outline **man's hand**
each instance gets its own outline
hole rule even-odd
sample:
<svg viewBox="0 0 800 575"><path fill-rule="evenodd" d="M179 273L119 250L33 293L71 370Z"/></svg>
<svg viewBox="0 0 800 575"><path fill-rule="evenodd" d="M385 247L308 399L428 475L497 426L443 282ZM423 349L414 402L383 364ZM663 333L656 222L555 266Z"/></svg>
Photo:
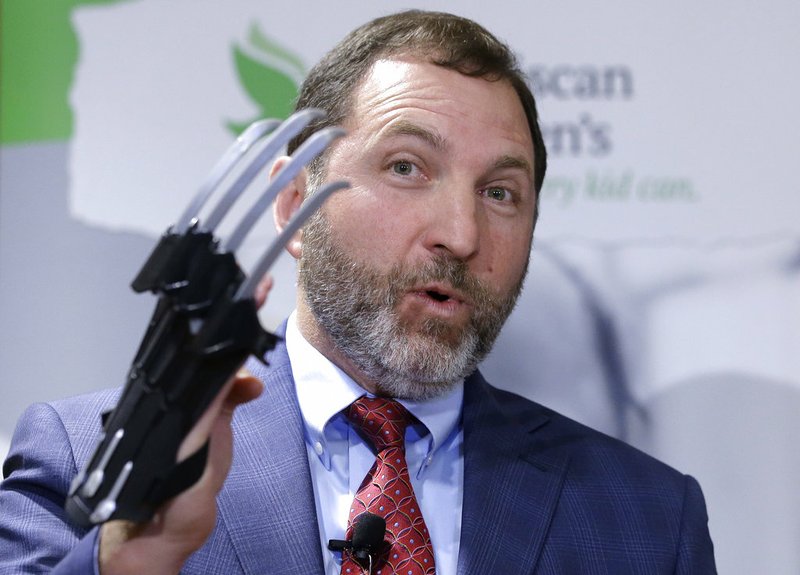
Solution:
<svg viewBox="0 0 800 575"><path fill-rule="evenodd" d="M216 496L222 487L231 465L233 452L231 423L235 408L258 397L264 387L259 380L242 369L227 383L181 445L178 455L179 462L191 455L209 441L209 452L205 469L198 482L162 506L150 521L140 524L127 521L110 521L101 526L100 537L99 562L101 575L144 574L160 575L177 574L190 555L202 546L213 530L216 520ZM272 280L268 275L260 282L255 295L257 306L262 306L272 285Z"/></svg>
<svg viewBox="0 0 800 575"><path fill-rule="evenodd" d="M206 440L210 441L207 464L203 474L196 484L166 503L149 522L141 524L124 521L109 521L101 527L99 562L101 575L130 574L177 574L189 555L201 547L214 528L216 517L215 497L222 487L232 462L232 439L231 422L235 407L258 397L262 390L261 381L241 371L228 383L184 441L179 452L179 460L189 456L202 446Z"/></svg>

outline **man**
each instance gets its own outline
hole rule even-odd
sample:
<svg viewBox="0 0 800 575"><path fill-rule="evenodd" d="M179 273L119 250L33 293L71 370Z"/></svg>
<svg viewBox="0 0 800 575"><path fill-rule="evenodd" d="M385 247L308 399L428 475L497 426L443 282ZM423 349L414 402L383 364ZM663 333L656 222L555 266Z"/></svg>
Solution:
<svg viewBox="0 0 800 575"><path fill-rule="evenodd" d="M68 524L61 509L70 478L84 464L96 435L98 414L113 402L114 392L32 408L21 421L5 470L0 539L12 543L0 571L53 568L64 573L256 573L424 573L713 573L715 569L703 498L697 482L626 446L526 400L491 387L476 370L513 307L526 273L546 159L534 102L507 48L473 22L444 14L409 12L375 20L352 33L313 69L303 87L297 107L322 106L349 133L281 193L274 208L279 229L323 180L346 179L353 187L335 195L286 248L299 261L297 309L285 326L285 341L268 356L269 368L251 362L252 376L240 375L226 387L181 448L188 454L211 437L210 457L201 481L171 501L146 525L110 522L86 534ZM386 515L386 545L370 555L375 564L359 563L349 551L327 550L328 539L350 539L363 510ZM391 444L369 430L370 422L400 438Z"/></svg>

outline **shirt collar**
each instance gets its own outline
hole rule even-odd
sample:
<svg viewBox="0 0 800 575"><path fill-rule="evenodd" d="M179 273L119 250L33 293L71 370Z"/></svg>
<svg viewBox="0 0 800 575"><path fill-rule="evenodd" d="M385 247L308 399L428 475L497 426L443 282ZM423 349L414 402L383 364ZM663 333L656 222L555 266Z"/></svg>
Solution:
<svg viewBox="0 0 800 575"><path fill-rule="evenodd" d="M295 311L291 314L287 323L285 339L296 387L300 409L305 423L307 437L312 446L325 443L325 427L329 421L359 397L365 394L364 390L340 368L331 362L307 341L300 332ZM431 439L427 454L432 455L450 436L459 425L463 396L463 379L453 390L441 397L426 401L398 400L429 430ZM324 456L318 452L324 463L329 465Z"/></svg>

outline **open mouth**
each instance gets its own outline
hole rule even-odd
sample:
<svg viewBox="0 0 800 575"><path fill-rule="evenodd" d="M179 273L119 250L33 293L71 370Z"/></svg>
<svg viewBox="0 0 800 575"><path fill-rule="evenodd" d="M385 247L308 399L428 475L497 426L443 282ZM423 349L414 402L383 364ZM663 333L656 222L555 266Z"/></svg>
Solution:
<svg viewBox="0 0 800 575"><path fill-rule="evenodd" d="M432 315L437 317L463 320L463 316L467 313L470 306L466 296L454 288L446 285L430 284L418 286L409 293L418 303L411 303L410 314L428 318Z"/></svg>
<svg viewBox="0 0 800 575"><path fill-rule="evenodd" d="M415 290L418 295L438 304L467 304L465 296L458 291L451 287L446 285L429 284L420 286Z"/></svg>
<svg viewBox="0 0 800 575"><path fill-rule="evenodd" d="M433 290L425 290L425 294L432 299L439 302L445 302L451 299L449 295Z"/></svg>

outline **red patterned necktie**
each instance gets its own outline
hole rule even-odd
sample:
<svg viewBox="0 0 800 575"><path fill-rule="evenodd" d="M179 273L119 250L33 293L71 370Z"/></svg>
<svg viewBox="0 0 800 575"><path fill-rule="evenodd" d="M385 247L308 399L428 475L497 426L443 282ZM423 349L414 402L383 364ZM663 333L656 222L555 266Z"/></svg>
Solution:
<svg viewBox="0 0 800 575"><path fill-rule="evenodd" d="M366 511L383 517L386 522L385 540L388 545L373 564L373 572L377 575L435 575L433 550L430 537L411 485L405 454L405 430L412 417L400 403L384 398L369 398L365 396L355 401L347 411L347 417L368 441L372 443L377 453L376 460L355 496L350 512L346 536L348 540L352 539L353 526L359 516ZM362 566L346 551L342 557L342 575L357 575L363 572Z"/></svg>

